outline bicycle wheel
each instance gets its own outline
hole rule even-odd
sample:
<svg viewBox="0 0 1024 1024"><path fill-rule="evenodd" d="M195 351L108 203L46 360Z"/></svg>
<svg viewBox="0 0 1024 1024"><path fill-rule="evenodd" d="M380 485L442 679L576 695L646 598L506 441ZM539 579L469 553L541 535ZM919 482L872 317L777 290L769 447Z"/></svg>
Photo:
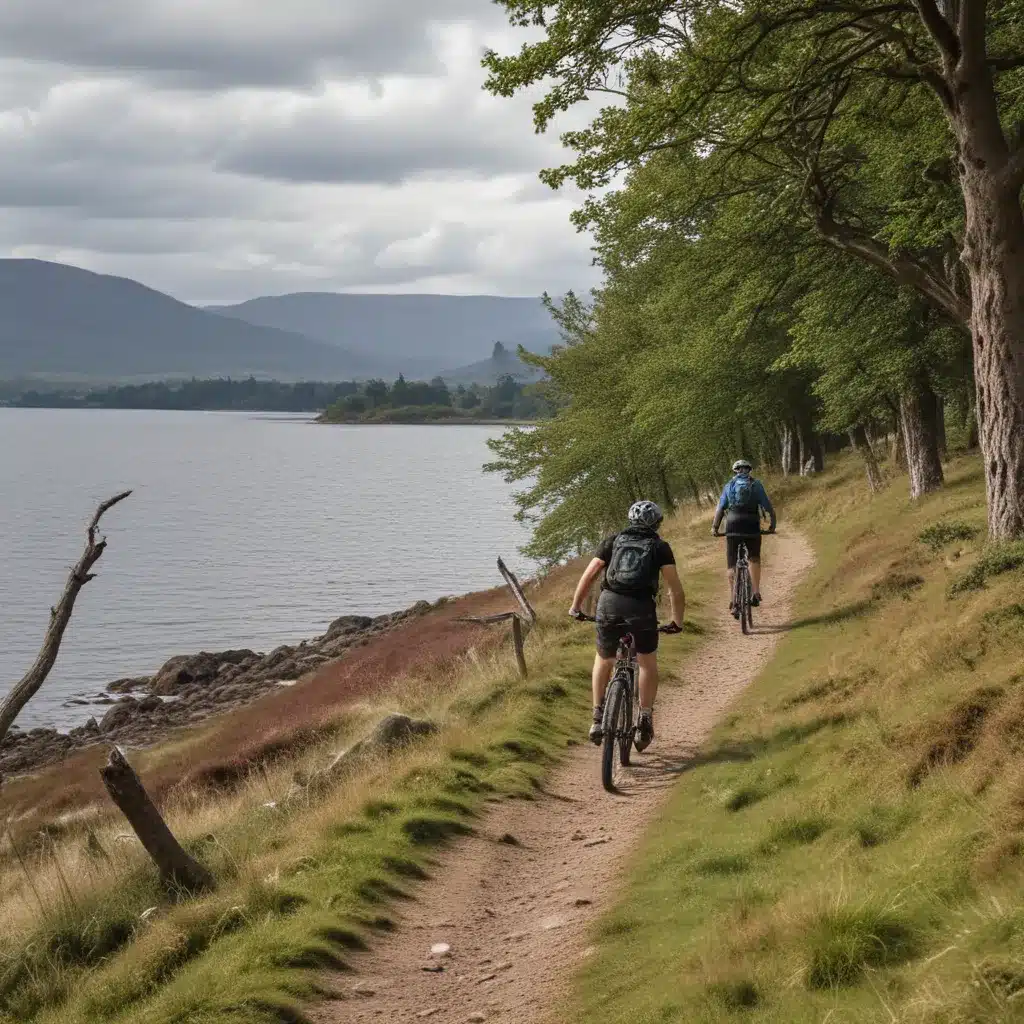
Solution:
<svg viewBox="0 0 1024 1024"><path fill-rule="evenodd" d="M634 719L634 692L635 685L634 681L627 678L623 682L624 706L622 716L623 728L619 740L619 762L621 766L626 767L630 766L631 745L635 734Z"/></svg>
<svg viewBox="0 0 1024 1024"><path fill-rule="evenodd" d="M620 676L615 676L609 685L605 703L605 714L603 726L602 766L601 770L603 787L610 792L615 792L614 778L615 774L615 753L623 732L628 732L629 723L625 716L628 699L626 688L627 681Z"/></svg>
<svg viewBox="0 0 1024 1024"><path fill-rule="evenodd" d="M749 589L747 575L747 570L745 566L741 566L737 572L737 602L740 614L740 623L742 631L745 636L749 631L748 617L749 613Z"/></svg>
<svg viewBox="0 0 1024 1024"><path fill-rule="evenodd" d="M749 634L752 629L753 622L752 619L752 610L753 606L752 599L752 580L748 574L746 582L747 583L745 604L746 628L745 632Z"/></svg>

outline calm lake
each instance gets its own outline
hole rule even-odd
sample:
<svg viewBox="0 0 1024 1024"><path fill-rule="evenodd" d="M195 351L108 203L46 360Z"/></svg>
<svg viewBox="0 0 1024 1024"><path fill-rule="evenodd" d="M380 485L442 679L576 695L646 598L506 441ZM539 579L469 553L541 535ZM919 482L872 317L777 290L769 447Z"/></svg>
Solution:
<svg viewBox="0 0 1024 1024"><path fill-rule="evenodd" d="M18 720L21 727L78 725L95 710L62 708L69 696L96 693L117 677L152 673L171 655L240 647L263 650L316 635L342 613L379 614L438 597L497 585L496 556L529 573L518 551L528 533L514 521L510 489L500 478L480 472L490 453L484 442L501 428L464 426L321 426L294 417L252 414L84 410L0 410L0 529L5 565L0 577L0 695L22 676L37 654L50 611L85 543L84 527L99 501L125 488L135 492L103 520L109 546L97 568L99 576L83 590L51 678Z"/></svg>

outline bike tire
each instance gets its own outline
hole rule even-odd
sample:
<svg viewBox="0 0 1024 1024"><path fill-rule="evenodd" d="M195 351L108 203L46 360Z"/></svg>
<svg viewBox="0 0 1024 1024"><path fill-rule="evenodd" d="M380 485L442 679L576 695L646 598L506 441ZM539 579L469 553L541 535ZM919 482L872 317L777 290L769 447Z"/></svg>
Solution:
<svg viewBox="0 0 1024 1024"><path fill-rule="evenodd" d="M619 762L622 767L630 767L631 748L635 733L634 722L634 695L633 690L635 685L630 681L624 680L622 689L624 696L623 726L619 741Z"/></svg>
<svg viewBox="0 0 1024 1024"><path fill-rule="evenodd" d="M750 630L750 624L749 620L750 610L750 594L747 576L747 571L744 569L738 573L738 580L737 585L740 613L740 621L741 629L744 635L748 635Z"/></svg>
<svg viewBox="0 0 1024 1024"><path fill-rule="evenodd" d="M621 719L626 696L625 691L625 681L620 677L615 677L609 685L605 705L604 734L602 748L601 778L604 789L609 792L615 792L614 776L616 748L622 728Z"/></svg>

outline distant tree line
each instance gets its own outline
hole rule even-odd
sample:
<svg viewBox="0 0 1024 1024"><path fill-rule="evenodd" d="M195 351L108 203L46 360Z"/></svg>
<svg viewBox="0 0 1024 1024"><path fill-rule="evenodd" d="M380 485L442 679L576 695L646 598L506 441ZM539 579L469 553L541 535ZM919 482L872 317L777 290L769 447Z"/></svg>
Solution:
<svg viewBox="0 0 1024 1024"><path fill-rule="evenodd" d="M187 410L228 410L290 412L318 412L359 388L356 382L309 382L287 383L250 378L239 380L224 378L140 383L136 385L116 385L82 391L64 389L48 391L26 390L9 403L19 407Z"/></svg>
<svg viewBox="0 0 1024 1024"><path fill-rule="evenodd" d="M114 385L84 390L67 387L44 391L33 389L0 393L10 406L29 408L82 408L184 410L221 410L325 413L324 418L331 422L418 421L458 418L515 419L528 420L549 417L555 408L545 383L523 384L506 375L493 386L469 384L450 389L440 377L428 382L407 380L401 375L391 384L377 378L366 382L308 382L286 383L251 378L239 380L228 378L151 382L132 385Z"/></svg>
<svg viewBox="0 0 1024 1024"><path fill-rule="evenodd" d="M390 385L380 378L364 383L354 392L341 397L326 410L325 419L332 422L383 422L458 419L512 419L531 420L549 417L555 412L555 404L550 387L543 382L523 384L510 375L501 376L495 385L460 384L452 390L441 377L436 377L429 382L408 381L401 375Z"/></svg>

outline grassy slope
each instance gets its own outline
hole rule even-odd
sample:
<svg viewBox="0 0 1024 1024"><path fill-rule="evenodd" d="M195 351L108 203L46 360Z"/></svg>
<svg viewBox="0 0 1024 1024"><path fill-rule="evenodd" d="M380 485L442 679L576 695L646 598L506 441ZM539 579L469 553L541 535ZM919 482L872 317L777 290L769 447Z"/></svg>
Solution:
<svg viewBox="0 0 1024 1024"><path fill-rule="evenodd" d="M782 513L808 530L819 561L799 593L796 622L771 664L721 725L644 840L619 905L597 925L596 948L559 1020L643 1023L741 1020L755 1022L1024 1021L1024 697L1024 607L1021 592L1024 545L994 550L983 547L984 503L980 464L963 459L951 466L947 489L911 507L902 480L872 500L852 460L811 485L794 485Z"/></svg>
<svg viewBox="0 0 1024 1024"><path fill-rule="evenodd" d="M92 843L83 830L32 851L25 866L7 848L0 867L0 1023L75 1024L259 1024L302 1020L299 1008L315 991L321 967L341 964L347 951L389 927L389 907L430 871L446 841L471 828L489 800L532 798L536 787L588 722L591 633L566 621L570 581L563 575L543 592L540 627L528 639L528 661L538 669L527 683L519 680L508 650L467 658L445 678L410 677L376 704L351 713L328 742L254 772L241 788L218 795L186 794L165 809L176 833L218 874L216 894L176 905L163 898L140 851L116 839L117 825L101 829ZM295 773L308 773L369 727L384 711L397 709L443 722L441 735L358 773L320 797L281 805ZM689 606L698 619L712 577L699 571L688 580ZM688 635L672 649L690 649L700 639Z"/></svg>

